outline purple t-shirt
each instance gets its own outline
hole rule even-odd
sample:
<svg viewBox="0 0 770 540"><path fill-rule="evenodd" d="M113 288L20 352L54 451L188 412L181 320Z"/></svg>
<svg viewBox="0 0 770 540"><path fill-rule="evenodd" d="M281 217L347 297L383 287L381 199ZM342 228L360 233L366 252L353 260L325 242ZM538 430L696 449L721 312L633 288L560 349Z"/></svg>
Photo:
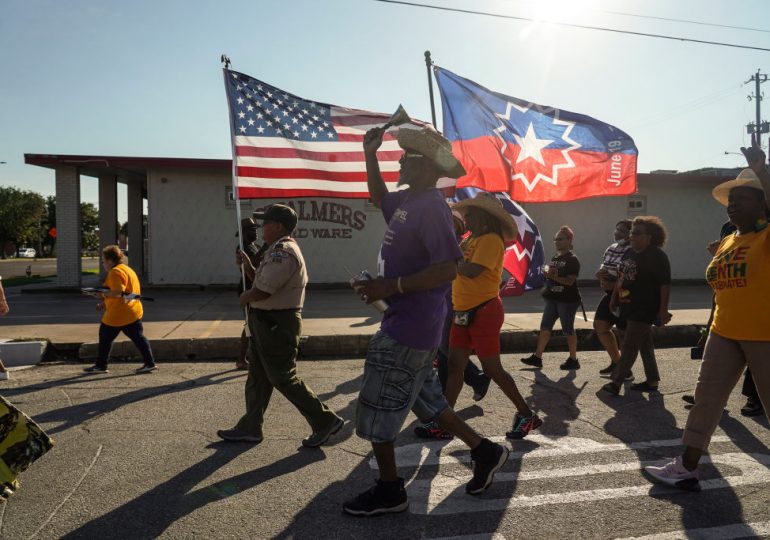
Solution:
<svg viewBox="0 0 770 540"><path fill-rule="evenodd" d="M412 196L411 189L386 194L381 201L381 209L388 225L381 247L378 264L378 274L387 278L395 278L415 273L435 264L461 259L462 255L455 238L451 212L440 191L436 189L430 189ZM402 344L412 348L427 350L438 347L446 313L446 295L450 282L430 290L394 295L385 299L389 304L380 328L393 339Z"/></svg>

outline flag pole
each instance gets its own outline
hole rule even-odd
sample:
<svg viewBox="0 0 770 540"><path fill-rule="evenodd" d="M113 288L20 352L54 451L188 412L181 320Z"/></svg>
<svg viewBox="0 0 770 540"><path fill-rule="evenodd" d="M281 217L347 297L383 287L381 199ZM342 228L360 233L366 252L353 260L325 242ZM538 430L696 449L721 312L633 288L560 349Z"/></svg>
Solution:
<svg viewBox="0 0 770 540"><path fill-rule="evenodd" d="M432 67L433 63L431 58L431 54L429 50L424 53L426 65L428 80L429 91L431 111L432 121L434 127L438 130L437 125L435 109L433 88L432 73Z"/></svg>
<svg viewBox="0 0 770 540"><path fill-rule="evenodd" d="M222 65L223 78L228 104L228 113L230 121L232 162L231 173L232 188L236 209L236 225L238 233L238 239L240 251L243 252L244 247L243 240L243 232L241 226L241 214L240 201L237 182L235 139L233 109L230 102L230 93L228 90L228 82L227 78L230 65L230 59L223 53L221 59ZM247 337L250 337L250 331L248 325L248 309L245 305L243 309L244 317L244 329ZM245 288L246 281L244 265L241 263L241 277Z"/></svg>

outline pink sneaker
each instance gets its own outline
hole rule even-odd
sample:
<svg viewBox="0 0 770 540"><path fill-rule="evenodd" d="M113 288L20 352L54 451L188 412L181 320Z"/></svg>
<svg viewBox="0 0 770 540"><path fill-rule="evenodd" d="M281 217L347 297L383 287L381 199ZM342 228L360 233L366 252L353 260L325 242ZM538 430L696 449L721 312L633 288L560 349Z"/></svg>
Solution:
<svg viewBox="0 0 770 540"><path fill-rule="evenodd" d="M691 491L700 491L698 468L692 471L687 470L683 465L681 456L662 466L648 466L644 467L644 471L651 477L659 482L679 488Z"/></svg>

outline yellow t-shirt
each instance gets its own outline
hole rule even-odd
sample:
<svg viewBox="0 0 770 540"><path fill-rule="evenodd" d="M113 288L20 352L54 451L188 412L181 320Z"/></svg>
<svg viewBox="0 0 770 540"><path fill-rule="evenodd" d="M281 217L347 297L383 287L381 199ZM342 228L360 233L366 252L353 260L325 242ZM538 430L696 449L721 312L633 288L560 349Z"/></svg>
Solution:
<svg viewBox="0 0 770 540"><path fill-rule="evenodd" d="M770 227L766 226L763 230L745 235L737 236L733 234L724 238L706 271L706 278L715 293L716 306L711 331L727 339L753 341L770 341L770 259Z"/></svg>
<svg viewBox="0 0 770 540"><path fill-rule="evenodd" d="M101 323L116 327L128 325L142 318L143 314L142 304L138 299L126 303L122 297L104 297L105 310ZM139 280L136 274L130 267L121 263L112 268L108 273L103 286L113 291L141 294Z"/></svg>
<svg viewBox="0 0 770 540"><path fill-rule="evenodd" d="M452 284L452 302L454 311L464 311L469 310L493 298L498 296L502 274L503 257L505 249L503 241L497 234L489 233L477 237L471 236L465 239L460 245L465 261L481 265L485 268L480 275L474 278L463 276L458 274Z"/></svg>

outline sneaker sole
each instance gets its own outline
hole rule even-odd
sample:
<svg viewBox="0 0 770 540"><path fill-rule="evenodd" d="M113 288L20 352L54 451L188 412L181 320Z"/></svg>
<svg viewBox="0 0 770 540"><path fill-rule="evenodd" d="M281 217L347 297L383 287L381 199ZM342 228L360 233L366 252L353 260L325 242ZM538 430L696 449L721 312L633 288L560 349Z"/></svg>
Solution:
<svg viewBox="0 0 770 540"><path fill-rule="evenodd" d="M406 501L405 502L396 506L385 508L380 508L372 510L367 511L363 510L352 510L347 508L343 506L343 511L351 515L358 516L364 516L368 517L382 514L391 513L399 513L404 511L408 509L409 503L410 502Z"/></svg>
<svg viewBox="0 0 770 540"><path fill-rule="evenodd" d="M327 442L329 438L341 430L344 425L344 419L340 418L338 424L332 428L329 432L323 439L318 442L314 444L306 444L304 440L302 441L302 445L307 448L315 448L320 446Z"/></svg>
<svg viewBox="0 0 770 540"><path fill-rule="evenodd" d="M153 372L158 370L158 366L154 366L154 367L147 369L140 368L135 371L136 374L144 374Z"/></svg>
<svg viewBox="0 0 770 540"><path fill-rule="evenodd" d="M529 433L537 429L542 426L543 423L541 419L537 425L521 435L518 434L523 432L517 432L511 431L506 433L506 439L511 440L521 440L525 438Z"/></svg>
<svg viewBox="0 0 770 540"><path fill-rule="evenodd" d="M473 495L481 494L482 492L486 491L493 481L495 475L505 463L508 460L510 452L507 447L503 446L503 452L498 460L497 464L491 469L483 486L471 491L467 491L468 494Z"/></svg>
<svg viewBox="0 0 770 540"><path fill-rule="evenodd" d="M701 492L701 486L698 478L692 478L680 480L677 480L665 478L661 478L654 474L648 471L644 467L643 471L647 476L659 484L693 492Z"/></svg>
<svg viewBox="0 0 770 540"><path fill-rule="evenodd" d="M251 436L232 437L228 436L224 436L217 432L217 436L224 441L229 442L240 442L256 444L260 443L265 439Z"/></svg>

